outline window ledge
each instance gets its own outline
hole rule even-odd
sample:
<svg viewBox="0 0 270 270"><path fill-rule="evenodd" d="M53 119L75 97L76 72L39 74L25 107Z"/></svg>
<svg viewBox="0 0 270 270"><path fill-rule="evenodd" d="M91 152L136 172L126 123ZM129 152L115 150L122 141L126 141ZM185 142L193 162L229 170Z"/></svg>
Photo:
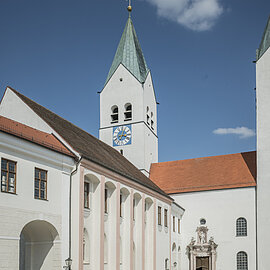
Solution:
<svg viewBox="0 0 270 270"><path fill-rule="evenodd" d="M47 199L37 198L33 198L36 200L43 201L48 201L46 202L50 201Z"/></svg>
<svg viewBox="0 0 270 270"><path fill-rule="evenodd" d="M19 195L17 193L5 191L1 191L2 193L14 195Z"/></svg>
<svg viewBox="0 0 270 270"><path fill-rule="evenodd" d="M124 119L124 121L131 121L133 119L131 118L127 118L129 119Z"/></svg>

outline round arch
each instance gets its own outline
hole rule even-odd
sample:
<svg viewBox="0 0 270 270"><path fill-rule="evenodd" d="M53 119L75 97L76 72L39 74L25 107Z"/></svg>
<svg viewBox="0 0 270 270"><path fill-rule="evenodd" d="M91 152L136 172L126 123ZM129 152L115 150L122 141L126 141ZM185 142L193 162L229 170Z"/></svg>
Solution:
<svg viewBox="0 0 270 270"><path fill-rule="evenodd" d="M20 237L20 244L19 267L20 270L37 269L51 269L57 265L57 267L61 268L61 256L58 255L61 254L61 247L59 242L57 243L54 241L59 240L59 235L55 227L50 223L46 221L42 220L36 220L30 222L25 225L21 232Z"/></svg>

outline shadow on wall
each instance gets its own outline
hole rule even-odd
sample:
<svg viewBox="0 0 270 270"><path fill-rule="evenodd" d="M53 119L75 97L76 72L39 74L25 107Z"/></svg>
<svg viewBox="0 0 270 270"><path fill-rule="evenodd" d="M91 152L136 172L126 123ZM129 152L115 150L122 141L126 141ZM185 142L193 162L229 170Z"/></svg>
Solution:
<svg viewBox="0 0 270 270"><path fill-rule="evenodd" d="M60 252L57 252L57 245L53 242L59 239L58 233L54 226L46 221L37 220L29 223L24 227L21 233L20 238L20 247L19 266L19 270L41 270L54 269L61 268L61 263Z"/></svg>

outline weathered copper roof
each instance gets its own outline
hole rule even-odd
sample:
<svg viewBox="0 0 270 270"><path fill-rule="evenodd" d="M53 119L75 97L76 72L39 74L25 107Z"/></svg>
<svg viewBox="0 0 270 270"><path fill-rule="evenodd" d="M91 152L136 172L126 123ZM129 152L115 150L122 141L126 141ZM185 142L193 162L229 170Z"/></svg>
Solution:
<svg viewBox="0 0 270 270"><path fill-rule="evenodd" d="M113 61L108 75L105 84L107 83L120 64L123 64L141 83L145 82L149 70L148 68L138 39L130 16L128 19L118 47Z"/></svg>
<svg viewBox="0 0 270 270"><path fill-rule="evenodd" d="M259 48L257 51L257 60L261 59L260 58L266 51L270 46L270 16L269 16L267 24L265 29L264 32Z"/></svg>
<svg viewBox="0 0 270 270"><path fill-rule="evenodd" d="M251 152L241 153L226 155L191 159L158 163L152 164L150 171L150 179L168 194L174 194L188 192L212 190L235 188L256 186L256 151Z"/></svg>
<svg viewBox="0 0 270 270"><path fill-rule="evenodd" d="M76 151L83 157L95 163L132 180L153 190L166 197L171 199L170 197L130 162L116 150L110 146L78 127L35 102L10 87L7 87L12 91L55 131Z"/></svg>
<svg viewBox="0 0 270 270"><path fill-rule="evenodd" d="M54 135L47 133L41 131L25 125L15 121L2 116L0 116L0 131L10 134L23 139L50 149L54 151L62 153L70 156L75 157L73 153L62 144Z"/></svg>

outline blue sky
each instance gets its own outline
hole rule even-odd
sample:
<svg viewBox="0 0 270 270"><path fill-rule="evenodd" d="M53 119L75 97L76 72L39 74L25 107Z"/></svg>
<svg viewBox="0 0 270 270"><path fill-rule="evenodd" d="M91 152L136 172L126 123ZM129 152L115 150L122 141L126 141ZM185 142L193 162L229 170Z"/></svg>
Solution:
<svg viewBox="0 0 270 270"><path fill-rule="evenodd" d="M248 151L256 149L256 137L252 136L256 126L255 119L255 66L252 62L261 39L270 11L270 0L257 1L251 0L197 0L191 4L191 0L134 0L132 18L148 65L152 72L156 94L159 102L158 113L159 161L165 161ZM128 16L126 9L127 4L126 0L90 0L86 1L56 0L39 1L35 0L0 0L0 90L2 95L7 84L34 100L94 135L98 137L99 119L99 95L96 93L102 89Z"/></svg>

